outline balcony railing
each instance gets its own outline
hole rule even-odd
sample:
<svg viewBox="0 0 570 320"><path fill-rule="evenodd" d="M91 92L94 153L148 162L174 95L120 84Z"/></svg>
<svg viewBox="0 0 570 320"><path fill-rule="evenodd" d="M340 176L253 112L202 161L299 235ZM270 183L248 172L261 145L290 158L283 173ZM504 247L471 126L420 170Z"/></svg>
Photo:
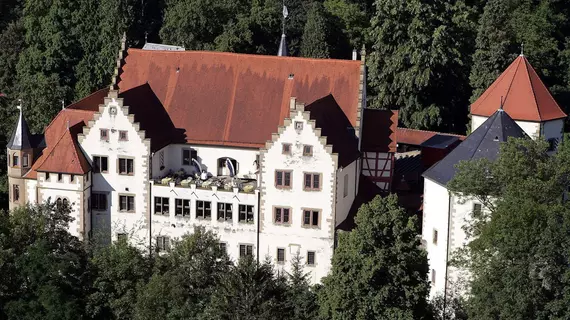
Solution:
<svg viewBox="0 0 570 320"><path fill-rule="evenodd" d="M176 187L191 188L193 184L199 189L211 189L215 188L219 191L231 191L235 188L238 188L239 192L248 193L254 193L257 187L257 179L250 179L225 176L203 176L201 177L197 174L193 176L186 173L184 170L175 172L170 172L165 176L153 179L155 185L167 186L174 182Z"/></svg>

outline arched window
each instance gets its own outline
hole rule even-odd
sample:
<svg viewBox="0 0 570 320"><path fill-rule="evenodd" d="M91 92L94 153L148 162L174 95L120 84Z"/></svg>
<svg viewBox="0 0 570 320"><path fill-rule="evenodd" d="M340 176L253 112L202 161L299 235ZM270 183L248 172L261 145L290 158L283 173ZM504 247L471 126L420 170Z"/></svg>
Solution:
<svg viewBox="0 0 570 320"><path fill-rule="evenodd" d="M218 158L218 175L221 176L235 176L238 172L239 171L238 162L234 159L228 157Z"/></svg>
<svg viewBox="0 0 570 320"><path fill-rule="evenodd" d="M66 208L68 205L68 200L64 198L63 200L63 204Z"/></svg>
<svg viewBox="0 0 570 320"><path fill-rule="evenodd" d="M62 199L58 197L56 201L56 205L57 209L61 209L62 207L62 203L63 203Z"/></svg>

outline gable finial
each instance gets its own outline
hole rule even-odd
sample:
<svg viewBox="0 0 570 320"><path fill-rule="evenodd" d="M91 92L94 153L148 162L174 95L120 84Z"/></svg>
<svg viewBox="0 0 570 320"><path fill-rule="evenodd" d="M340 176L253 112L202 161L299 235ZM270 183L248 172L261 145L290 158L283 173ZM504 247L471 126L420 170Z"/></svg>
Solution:
<svg viewBox="0 0 570 320"><path fill-rule="evenodd" d="M280 42L278 50L277 56L288 56L288 49L286 41L285 28L285 23L286 19L288 16L288 10L285 4L285 0L283 0L283 6L282 27L282 33Z"/></svg>
<svg viewBox="0 0 570 320"><path fill-rule="evenodd" d="M145 32L145 44L149 42L147 40L148 36L148 32Z"/></svg>
<svg viewBox="0 0 570 320"><path fill-rule="evenodd" d="M19 110L20 110L21 113L22 109L22 99L18 99L18 105L15 107Z"/></svg>
<svg viewBox="0 0 570 320"><path fill-rule="evenodd" d="M63 99L61 100L62 110L66 109L65 108L65 100Z"/></svg>
<svg viewBox="0 0 570 320"><path fill-rule="evenodd" d="M524 57L524 43L521 43L521 48L520 46L521 51L520 56Z"/></svg>

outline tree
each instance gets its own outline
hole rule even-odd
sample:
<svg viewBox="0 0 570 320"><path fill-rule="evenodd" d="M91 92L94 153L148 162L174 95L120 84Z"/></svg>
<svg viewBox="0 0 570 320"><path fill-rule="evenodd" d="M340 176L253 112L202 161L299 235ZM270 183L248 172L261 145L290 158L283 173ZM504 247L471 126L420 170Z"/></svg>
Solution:
<svg viewBox="0 0 570 320"><path fill-rule="evenodd" d="M196 228L193 234L185 236L180 242L176 243L172 251L163 258L158 258L157 266L153 275L148 284L139 291L134 319L193 319L202 313L205 307L209 304L210 300L222 278L228 271L231 264L226 252L219 245L219 238L213 233L202 228Z"/></svg>
<svg viewBox="0 0 570 320"><path fill-rule="evenodd" d="M274 271L270 261L266 261L260 264L251 256L247 256L240 259L237 266L232 266L229 272L222 278L222 282L215 292L210 305L207 309L206 316L209 319L245 319L258 320L285 319L289 318L290 311L286 307L285 301L287 298L286 294L287 290L283 277L275 277Z"/></svg>
<svg viewBox="0 0 570 320"><path fill-rule="evenodd" d="M428 307L427 298L430 287L427 277L428 271L427 254L420 246L416 216L410 216L399 206L396 195L391 195L385 198L377 197L360 208L355 219L356 228L350 232L339 234L338 245L332 260L332 271L323 281L323 288L319 292L319 298L321 313L324 317L334 320L349 319L427 319Z"/></svg>
<svg viewBox="0 0 570 320"><path fill-rule="evenodd" d="M456 132L464 132L466 122L468 100L470 91L467 76L469 70L473 22L473 11L461 1L435 1L427 3L423 1L376 0L376 13L373 19L371 36L373 40L372 51L368 60L371 106L378 108L386 108L399 107L402 122L405 126L420 129L443 129Z"/></svg>
<svg viewBox="0 0 570 320"><path fill-rule="evenodd" d="M301 256L297 253L293 258L291 263L292 269L291 273L287 277L287 283L288 287L287 296L287 302L292 313L291 319L303 320L316 319L318 315L318 305L316 293L311 287L308 279L309 275L304 272Z"/></svg>
<svg viewBox="0 0 570 320"><path fill-rule="evenodd" d="M90 271L92 279L91 290L88 299L87 309L92 319L132 319L137 295L137 289L146 283L151 274L151 270L149 260L143 256L139 250L129 245L125 241L121 241L95 252L91 262L91 266Z"/></svg>
<svg viewBox="0 0 570 320"><path fill-rule="evenodd" d="M329 51L329 47L327 40L329 36L328 33L327 19L322 4L315 2L312 6L307 15L307 20L304 29L301 46L301 54L303 57L320 58L327 58L330 56Z"/></svg>
<svg viewBox="0 0 570 320"><path fill-rule="evenodd" d="M563 319L569 317L570 255L567 248L570 243L570 211L564 195L570 185L570 147L566 138L554 156L548 156L548 144L543 140L513 139L502 145L498 159L493 162L482 160L461 163L458 167L458 172L448 187L462 198L472 197L484 204L486 209L474 215L465 229L471 240L464 249L457 253L457 266L468 270L472 277L467 308L470 319Z"/></svg>
<svg viewBox="0 0 570 320"><path fill-rule="evenodd" d="M69 234L67 230L69 223L74 220L69 216L70 208L67 206L57 207L54 203L20 207L9 214L3 211L0 215L0 278L0 317L11 319L85 319L84 310L88 280L87 255L82 243L75 237Z"/></svg>

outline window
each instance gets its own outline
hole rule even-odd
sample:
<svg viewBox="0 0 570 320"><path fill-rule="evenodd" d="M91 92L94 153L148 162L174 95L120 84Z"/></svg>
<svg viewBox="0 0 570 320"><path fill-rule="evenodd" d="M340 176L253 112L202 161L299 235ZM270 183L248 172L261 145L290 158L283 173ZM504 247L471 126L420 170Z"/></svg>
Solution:
<svg viewBox="0 0 570 320"><path fill-rule="evenodd" d="M303 122L297 121L295 123L295 130L302 130L303 128Z"/></svg>
<svg viewBox="0 0 570 320"><path fill-rule="evenodd" d="M433 231L432 240L433 244L437 245L438 239L438 231L434 229Z"/></svg>
<svg viewBox="0 0 570 320"><path fill-rule="evenodd" d="M75 175L71 174L70 177L70 181L73 182L74 182L75 178Z"/></svg>
<svg viewBox="0 0 570 320"><path fill-rule="evenodd" d="M277 251L277 262L281 263L285 262L285 249L281 248L278 248Z"/></svg>
<svg viewBox="0 0 570 320"><path fill-rule="evenodd" d="M94 156L93 159L94 171L100 173L107 173L108 171L108 158L104 156Z"/></svg>
<svg viewBox="0 0 570 320"><path fill-rule="evenodd" d="M232 204L228 203L218 203L218 220L231 221L232 221Z"/></svg>
<svg viewBox="0 0 570 320"><path fill-rule="evenodd" d="M224 242L220 242L219 244L220 248L222 251L227 253L227 243Z"/></svg>
<svg viewBox="0 0 570 320"><path fill-rule="evenodd" d="M304 145L303 148L303 156L312 156L313 154L313 147L310 145Z"/></svg>
<svg viewBox="0 0 570 320"><path fill-rule="evenodd" d="M239 256L241 257L248 256L252 256L253 254L253 245L249 245L243 244L244 245L240 245L240 251Z"/></svg>
<svg viewBox="0 0 570 320"><path fill-rule="evenodd" d="M50 177L50 173L48 172L46 172L45 175L46 179L45 177L46 181L49 181Z"/></svg>
<svg viewBox="0 0 570 320"><path fill-rule="evenodd" d="M275 217L274 222L277 224L289 224L290 222L290 208L285 208L277 207L274 209L275 213Z"/></svg>
<svg viewBox="0 0 570 320"><path fill-rule="evenodd" d="M307 265L315 265L315 259L316 253L313 251L308 251L307 254Z"/></svg>
<svg viewBox="0 0 570 320"><path fill-rule="evenodd" d="M13 188L13 201L19 201L19 186L15 184L14 183L12 190Z"/></svg>
<svg viewBox="0 0 570 320"><path fill-rule="evenodd" d="M155 239L157 239L157 251L160 252L164 252L170 250L170 238L166 236L159 236Z"/></svg>
<svg viewBox="0 0 570 320"><path fill-rule="evenodd" d="M27 155L23 155L22 158L22 166L24 167L28 167L29 165L29 156Z"/></svg>
<svg viewBox="0 0 570 320"><path fill-rule="evenodd" d="M482 205L478 203L474 203L473 206L473 215L476 215L481 214L482 209Z"/></svg>
<svg viewBox="0 0 570 320"><path fill-rule="evenodd" d="M290 155L291 153L291 144L287 143L283 143L285 144L282 144L282 154Z"/></svg>
<svg viewBox="0 0 570 320"><path fill-rule="evenodd" d="M196 160L197 162L197 151L193 149L183 149L182 152L182 165L192 165L192 159Z"/></svg>
<svg viewBox="0 0 570 320"><path fill-rule="evenodd" d="M127 242L128 238L127 234L125 233L117 233L117 241L120 242Z"/></svg>
<svg viewBox="0 0 570 320"><path fill-rule="evenodd" d="M239 207L239 211L238 222L245 223L252 223L254 219L253 208L255 208L251 205L241 205L240 203Z"/></svg>
<svg viewBox="0 0 570 320"><path fill-rule="evenodd" d="M320 174L316 173L305 173L304 176L304 190L307 191L316 191L320 190Z"/></svg>
<svg viewBox="0 0 570 320"><path fill-rule="evenodd" d="M154 207L154 212L155 214L164 215L168 215L169 213L169 198L165 197L154 197L155 204Z"/></svg>
<svg viewBox="0 0 570 320"><path fill-rule="evenodd" d="M345 174L344 178L343 191L343 197L347 197L348 195L348 182L349 184L348 174Z"/></svg>
<svg viewBox="0 0 570 320"><path fill-rule="evenodd" d="M218 158L218 175L223 176L234 176L238 171L238 162L234 159L226 157L222 158Z"/></svg>
<svg viewBox="0 0 570 320"><path fill-rule="evenodd" d="M434 285L435 285L436 281L436 273L435 269L432 269L431 272L431 284Z"/></svg>
<svg viewBox="0 0 570 320"><path fill-rule="evenodd" d="M207 201L196 201L196 218L209 219L211 218L211 202Z"/></svg>
<svg viewBox="0 0 570 320"><path fill-rule="evenodd" d="M184 199L175 199L175 204L176 206L175 211L175 215L178 216L190 216L190 200Z"/></svg>
<svg viewBox="0 0 570 320"><path fill-rule="evenodd" d="M119 131L119 141L128 141L128 135L127 131L121 131L123 130Z"/></svg>
<svg viewBox="0 0 570 320"><path fill-rule="evenodd" d="M124 175L132 175L134 172L134 160L132 159L119 158L119 174Z"/></svg>
<svg viewBox="0 0 570 320"><path fill-rule="evenodd" d="M289 171L276 171L275 174L275 183L277 188L282 188L287 189L291 187L291 172Z"/></svg>
<svg viewBox="0 0 570 320"><path fill-rule="evenodd" d="M63 177L62 173L58 173L58 179L57 177L59 183L60 182L61 182L63 178Z"/></svg>
<svg viewBox="0 0 570 320"><path fill-rule="evenodd" d="M18 167L19 165L19 156L15 153L14 152L12 159L13 159L12 163L13 167Z"/></svg>
<svg viewBox="0 0 570 320"><path fill-rule="evenodd" d="M319 225L319 212L320 211L316 210L305 209L304 211L303 209L303 226L316 227L320 226Z"/></svg>
<svg viewBox="0 0 570 320"><path fill-rule="evenodd" d="M134 204L134 196L119 195L119 207L120 211L133 212L134 212L135 209Z"/></svg>
<svg viewBox="0 0 570 320"><path fill-rule="evenodd" d="M103 210L107 210L107 195L103 193L92 193L92 195L91 206L92 210L99 210L99 211Z"/></svg>
<svg viewBox="0 0 570 320"><path fill-rule="evenodd" d="M165 161L164 156L164 151L160 151L159 156L159 160L160 170L164 169L164 165Z"/></svg>
<svg viewBox="0 0 570 320"><path fill-rule="evenodd" d="M100 129L100 140L104 141L108 141L109 139L108 129Z"/></svg>
<svg viewBox="0 0 570 320"><path fill-rule="evenodd" d="M64 198L63 201L64 208L65 206L66 208L69 204L69 203L68 199Z"/></svg>
<svg viewBox="0 0 570 320"><path fill-rule="evenodd" d="M61 198L57 198L56 203L56 208L61 210L63 206L63 203Z"/></svg>

